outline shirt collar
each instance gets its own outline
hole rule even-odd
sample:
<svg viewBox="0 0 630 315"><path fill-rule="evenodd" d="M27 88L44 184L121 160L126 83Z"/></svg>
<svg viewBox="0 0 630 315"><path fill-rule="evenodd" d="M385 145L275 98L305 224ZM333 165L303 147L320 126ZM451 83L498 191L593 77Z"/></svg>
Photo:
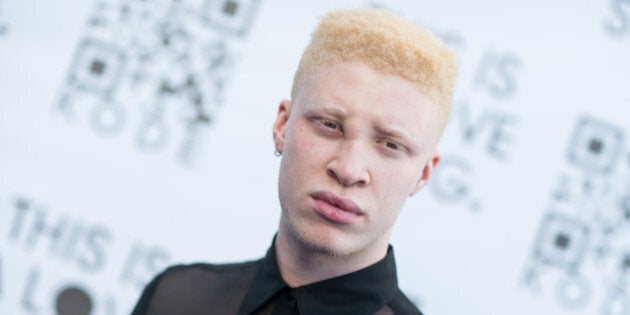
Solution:
<svg viewBox="0 0 630 315"><path fill-rule="evenodd" d="M315 315L328 314L332 315L353 314L370 314L376 312L392 300L398 288L395 262L393 248L389 245L386 257L374 264L358 271L330 279L295 288L289 288L282 278L277 265L274 241L263 259L240 306L239 315L248 315L263 305L277 293L284 288L290 289L297 302L298 308L301 315Z"/></svg>

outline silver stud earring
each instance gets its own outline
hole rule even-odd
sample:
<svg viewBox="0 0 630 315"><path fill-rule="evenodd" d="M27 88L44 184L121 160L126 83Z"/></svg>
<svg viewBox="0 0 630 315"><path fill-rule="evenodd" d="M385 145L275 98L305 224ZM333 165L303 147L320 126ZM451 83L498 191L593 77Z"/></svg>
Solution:
<svg viewBox="0 0 630 315"><path fill-rule="evenodd" d="M276 157L280 157L282 154L283 153L277 150L275 150L274 153Z"/></svg>

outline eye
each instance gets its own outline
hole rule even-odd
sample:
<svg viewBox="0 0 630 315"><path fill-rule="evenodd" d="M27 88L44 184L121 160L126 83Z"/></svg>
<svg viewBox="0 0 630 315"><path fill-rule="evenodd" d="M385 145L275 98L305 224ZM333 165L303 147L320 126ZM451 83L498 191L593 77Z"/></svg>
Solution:
<svg viewBox="0 0 630 315"><path fill-rule="evenodd" d="M333 121L328 120L324 119L322 119L322 124L326 127L330 129L332 129L336 130L340 128L339 124Z"/></svg>
<svg viewBox="0 0 630 315"><path fill-rule="evenodd" d="M384 140L379 141L379 144L383 146L388 153L394 154L398 154L404 152L409 152L407 147L403 144L399 142L392 140L386 139L382 139Z"/></svg>
<svg viewBox="0 0 630 315"><path fill-rule="evenodd" d="M387 148L395 150L401 150L402 148L398 143L391 141L386 141L385 144Z"/></svg>
<svg viewBox="0 0 630 315"><path fill-rule="evenodd" d="M336 133L343 132L343 129L341 124L333 120L328 119L321 117L314 117L313 120L324 132L328 132L328 133L332 132Z"/></svg>

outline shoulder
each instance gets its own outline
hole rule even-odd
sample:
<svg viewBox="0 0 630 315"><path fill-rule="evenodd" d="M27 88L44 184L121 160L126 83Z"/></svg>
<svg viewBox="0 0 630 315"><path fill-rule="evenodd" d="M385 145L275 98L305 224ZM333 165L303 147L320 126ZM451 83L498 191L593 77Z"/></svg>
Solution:
<svg viewBox="0 0 630 315"><path fill-rule="evenodd" d="M423 313L416 307L414 303L410 301L404 293L399 289L398 289L393 299L389 304L394 314L399 315L423 315Z"/></svg>
<svg viewBox="0 0 630 315"><path fill-rule="evenodd" d="M259 267L260 260L239 263L221 264L199 263L184 264L174 265L167 268L160 274L157 277L163 281L167 280L174 281L184 281L191 280L191 277L204 279L207 278L220 278L238 276L242 277L254 272Z"/></svg>
<svg viewBox="0 0 630 315"><path fill-rule="evenodd" d="M211 307L217 303L225 303L225 296L230 296L237 301L244 293L251 282L254 274L260 264L260 260L240 263L221 264L198 263L174 265L169 267L155 277L145 288L137 304L133 314L143 314L150 313L162 314L177 313L187 309L192 305L199 307Z"/></svg>
<svg viewBox="0 0 630 315"><path fill-rule="evenodd" d="M168 268L157 276L158 280L156 291L162 288L177 289L175 292L179 292L197 290L216 289L233 287L248 284L251 280L258 266L260 261L249 261L241 263L221 264L198 263L174 265Z"/></svg>

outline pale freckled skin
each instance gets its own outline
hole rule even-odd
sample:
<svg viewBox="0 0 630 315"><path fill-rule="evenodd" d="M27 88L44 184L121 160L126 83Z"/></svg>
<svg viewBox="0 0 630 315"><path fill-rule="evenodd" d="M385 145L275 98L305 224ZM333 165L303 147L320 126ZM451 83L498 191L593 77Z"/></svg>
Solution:
<svg viewBox="0 0 630 315"><path fill-rule="evenodd" d="M279 194L282 212L277 241L279 266L283 277L290 285L301 285L358 270L376 262L385 256L391 233L397 217L407 198L414 194L426 184L439 160L439 155L435 150L437 124L433 123L437 114L436 106L415 84L400 77L382 74L359 62L350 62L322 68L304 82L292 103L286 100L281 103L273 130L276 149L283 153L280 169ZM310 194L316 191L328 191L353 201L365 212L354 224L336 224L326 220L313 211L313 200Z"/></svg>

